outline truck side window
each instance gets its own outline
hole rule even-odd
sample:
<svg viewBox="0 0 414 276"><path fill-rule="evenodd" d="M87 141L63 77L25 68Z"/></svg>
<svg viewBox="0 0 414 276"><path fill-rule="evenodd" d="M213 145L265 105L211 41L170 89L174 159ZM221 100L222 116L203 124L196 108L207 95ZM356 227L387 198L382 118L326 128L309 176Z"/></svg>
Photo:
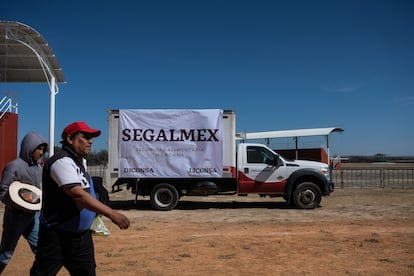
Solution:
<svg viewBox="0 0 414 276"><path fill-rule="evenodd" d="M274 161L276 157L273 153L268 150L264 148L262 150L263 159L263 163L265 163L269 165L274 165Z"/></svg>
<svg viewBox="0 0 414 276"><path fill-rule="evenodd" d="M261 147L260 147L251 146L247 147L247 162L250 163L264 163L270 165L272 165L275 158L275 155L270 151L265 148Z"/></svg>
<svg viewBox="0 0 414 276"><path fill-rule="evenodd" d="M256 151L257 150L250 149L250 146L247 150L247 162L250 163L262 163L261 159L261 155L260 152Z"/></svg>

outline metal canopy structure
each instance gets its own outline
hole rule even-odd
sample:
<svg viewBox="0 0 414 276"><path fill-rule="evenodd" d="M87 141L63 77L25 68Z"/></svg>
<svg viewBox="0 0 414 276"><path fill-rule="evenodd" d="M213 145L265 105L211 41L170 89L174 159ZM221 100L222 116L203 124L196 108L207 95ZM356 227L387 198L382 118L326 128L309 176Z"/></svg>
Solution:
<svg viewBox="0 0 414 276"><path fill-rule="evenodd" d="M49 86L50 96L50 106L49 135L50 155L54 155L54 136L55 114L55 95L59 92L57 83L66 83L63 72L53 51L45 39L35 30L29 26L15 21L0 21L0 82L11 82L40 83L47 82Z"/></svg>
<svg viewBox="0 0 414 276"><path fill-rule="evenodd" d="M331 127L333 128L324 128L304 129L292 130L274 131L260 132L250 133L246 133L246 139L279 138L297 137L312 136L326 136L333 132L341 132L345 131L341 128L335 127Z"/></svg>
<svg viewBox="0 0 414 276"><path fill-rule="evenodd" d="M258 139L266 139L268 144L270 143L270 139L275 138L292 138L295 140L296 160L298 157L298 137L317 136L324 136L325 138L327 150L328 160L330 159L329 146L329 135L333 132L343 132L344 130L338 127L332 127L330 128L324 128L302 129L293 130L271 131L263 132L247 133L239 135L239 139L245 140Z"/></svg>

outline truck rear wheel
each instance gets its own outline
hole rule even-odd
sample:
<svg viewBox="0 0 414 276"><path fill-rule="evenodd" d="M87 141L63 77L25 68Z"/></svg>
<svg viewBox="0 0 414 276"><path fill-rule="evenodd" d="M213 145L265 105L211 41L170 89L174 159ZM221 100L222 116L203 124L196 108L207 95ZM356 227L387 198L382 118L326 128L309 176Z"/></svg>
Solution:
<svg viewBox="0 0 414 276"><path fill-rule="evenodd" d="M320 188L315 184L311 182L306 182L299 184L296 188L293 193L293 200L295 204L298 208L307 209L313 209L319 206L320 202L321 202L322 194Z"/></svg>
<svg viewBox="0 0 414 276"><path fill-rule="evenodd" d="M162 184L157 184L151 191L150 197L150 201L152 206L155 210L168 211L174 209L178 203L179 197L178 191L176 189L173 185L166 183L160 183Z"/></svg>

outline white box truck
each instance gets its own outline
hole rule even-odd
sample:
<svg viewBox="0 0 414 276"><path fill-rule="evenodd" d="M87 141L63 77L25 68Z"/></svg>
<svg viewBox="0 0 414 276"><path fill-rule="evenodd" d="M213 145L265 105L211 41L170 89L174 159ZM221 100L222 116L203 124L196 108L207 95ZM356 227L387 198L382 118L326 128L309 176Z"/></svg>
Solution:
<svg viewBox="0 0 414 276"><path fill-rule="evenodd" d="M253 194L261 196L283 197L290 205L305 209L312 209L318 207L323 196L328 196L334 189L329 165L320 162L296 160L286 160L266 145L257 143L247 143L236 136L236 116L234 111L217 109L126 109L122 110L109 110L109 166L113 193L125 184L138 199L138 195L149 196L151 205L156 210L173 210L182 196L236 195L244 196Z"/></svg>

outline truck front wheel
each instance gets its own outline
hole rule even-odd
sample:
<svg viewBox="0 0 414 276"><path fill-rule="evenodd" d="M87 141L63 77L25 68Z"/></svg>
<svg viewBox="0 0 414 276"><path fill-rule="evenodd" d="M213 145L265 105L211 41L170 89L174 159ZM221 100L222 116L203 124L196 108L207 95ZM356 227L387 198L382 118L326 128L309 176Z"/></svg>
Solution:
<svg viewBox="0 0 414 276"><path fill-rule="evenodd" d="M299 184L296 188L293 193L293 200L295 204L298 208L307 209L313 209L319 206L320 202L321 202L322 194L320 188L315 184L311 182L306 182Z"/></svg>
<svg viewBox="0 0 414 276"><path fill-rule="evenodd" d="M178 191L176 189L173 185L166 183L160 183L162 184L157 184L151 191L150 197L150 201L152 206L155 210L168 211L174 209L178 203L179 197Z"/></svg>

